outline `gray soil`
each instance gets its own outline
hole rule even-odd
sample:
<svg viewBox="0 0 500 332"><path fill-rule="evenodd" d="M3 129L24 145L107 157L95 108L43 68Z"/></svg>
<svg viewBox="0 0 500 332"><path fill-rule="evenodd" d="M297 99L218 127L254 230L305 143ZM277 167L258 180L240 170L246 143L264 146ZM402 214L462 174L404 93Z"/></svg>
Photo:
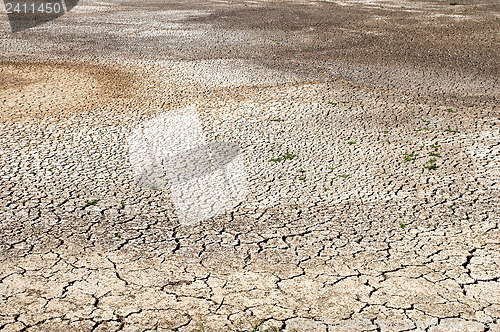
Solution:
<svg viewBox="0 0 500 332"><path fill-rule="evenodd" d="M12 34L5 14L0 21L0 330L11 331L247 331L272 328L292 331L500 331L500 84L500 4L495 0L421 1L389 0L295 1L197 1L82 0L67 14L34 28ZM196 110L209 143L229 142L240 147L247 173L248 193L241 203L214 218L187 225L179 221L169 189L141 187L132 176L127 137L142 122L168 112L181 112L185 106ZM288 152L296 157L271 162Z"/></svg>

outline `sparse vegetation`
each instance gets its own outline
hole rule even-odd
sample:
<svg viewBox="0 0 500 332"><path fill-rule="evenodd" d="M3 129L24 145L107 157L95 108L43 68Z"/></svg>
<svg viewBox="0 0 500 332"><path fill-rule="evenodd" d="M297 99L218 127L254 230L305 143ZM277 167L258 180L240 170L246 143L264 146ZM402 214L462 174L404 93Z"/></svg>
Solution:
<svg viewBox="0 0 500 332"><path fill-rule="evenodd" d="M296 154L293 154L288 152L284 154L283 157L284 160L290 159L290 160L296 157Z"/></svg>
<svg viewBox="0 0 500 332"><path fill-rule="evenodd" d="M94 199L90 201L86 201L85 204L88 208L88 206L93 206L97 205L98 200L96 199Z"/></svg>
<svg viewBox="0 0 500 332"><path fill-rule="evenodd" d="M345 174L340 174L337 176L344 178L345 179L349 177L349 175Z"/></svg>
<svg viewBox="0 0 500 332"><path fill-rule="evenodd" d="M354 141L350 141L348 142L347 143L347 144L352 145L356 144L356 142Z"/></svg>
<svg viewBox="0 0 500 332"><path fill-rule="evenodd" d="M433 170L437 169L437 166L435 165L436 159L433 158L429 160L425 163L428 165L425 166L423 166L429 170Z"/></svg>
<svg viewBox="0 0 500 332"><path fill-rule="evenodd" d="M460 132L457 130L453 130L449 128L444 131L449 132L450 132L454 134Z"/></svg>
<svg viewBox="0 0 500 332"><path fill-rule="evenodd" d="M439 153L435 152L430 152L429 155L435 157L441 157L441 155Z"/></svg>
<svg viewBox="0 0 500 332"><path fill-rule="evenodd" d="M414 160L415 159L415 155L416 154L412 153L411 154L405 153L405 157L404 158L405 162L409 162Z"/></svg>

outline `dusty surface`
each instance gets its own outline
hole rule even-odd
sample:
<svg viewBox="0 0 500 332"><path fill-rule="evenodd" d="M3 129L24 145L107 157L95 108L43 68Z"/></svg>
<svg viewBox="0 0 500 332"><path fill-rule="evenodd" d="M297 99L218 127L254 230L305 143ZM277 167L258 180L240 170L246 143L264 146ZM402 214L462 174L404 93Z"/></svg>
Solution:
<svg viewBox="0 0 500 332"><path fill-rule="evenodd" d="M250 331L255 327L305 331L496 331L500 329L500 168L499 55L500 7L496 1L464 1L452 6L446 1L334 1L330 2L218 1L195 2L151 1L82 1L69 13L40 27L12 34L5 19L0 23L0 327L7 331L90 331L197 330L216 331ZM196 108L210 142L232 142L241 146L248 174L249 193L245 201L227 213L194 225L179 224L169 191L140 188L131 174L126 137L135 126L156 115L186 106ZM296 157L273 162L288 152Z"/></svg>

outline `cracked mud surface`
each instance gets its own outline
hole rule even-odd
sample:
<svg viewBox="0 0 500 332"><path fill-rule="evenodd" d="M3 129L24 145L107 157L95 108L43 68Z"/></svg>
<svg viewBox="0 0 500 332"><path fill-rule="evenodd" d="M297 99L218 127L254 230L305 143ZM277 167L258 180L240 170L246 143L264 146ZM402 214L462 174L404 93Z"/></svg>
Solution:
<svg viewBox="0 0 500 332"><path fill-rule="evenodd" d="M221 1L194 2L128 1L81 1L73 11L45 25L12 35L5 20L0 22L0 329L7 331L194 331L202 324L207 331L251 331L259 322L289 331L500 331L500 177L499 46L500 6L494 1L464 1L455 6L436 1L346 1L327 2ZM178 112L187 106L196 109L209 143L226 142L239 146L246 165L248 194L244 201L226 213L193 225L180 224L169 191L139 187L132 174L126 137L139 124L165 112Z"/></svg>

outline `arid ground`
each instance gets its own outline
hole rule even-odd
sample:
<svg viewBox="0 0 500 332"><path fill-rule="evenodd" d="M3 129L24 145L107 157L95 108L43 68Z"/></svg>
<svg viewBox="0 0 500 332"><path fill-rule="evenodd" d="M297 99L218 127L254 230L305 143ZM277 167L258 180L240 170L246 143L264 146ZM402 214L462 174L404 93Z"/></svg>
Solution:
<svg viewBox="0 0 500 332"><path fill-rule="evenodd" d="M500 3L496 0L419 1L415 0L253 1L83 0L67 14L45 24L13 34L5 14L0 21L0 329L7 331L399 331L500 331ZM141 187L132 174L128 136L143 122L169 112L182 113L187 107L197 113L208 142L229 142L241 147L249 188L243 201L213 218L190 224L180 222L169 188Z"/></svg>

